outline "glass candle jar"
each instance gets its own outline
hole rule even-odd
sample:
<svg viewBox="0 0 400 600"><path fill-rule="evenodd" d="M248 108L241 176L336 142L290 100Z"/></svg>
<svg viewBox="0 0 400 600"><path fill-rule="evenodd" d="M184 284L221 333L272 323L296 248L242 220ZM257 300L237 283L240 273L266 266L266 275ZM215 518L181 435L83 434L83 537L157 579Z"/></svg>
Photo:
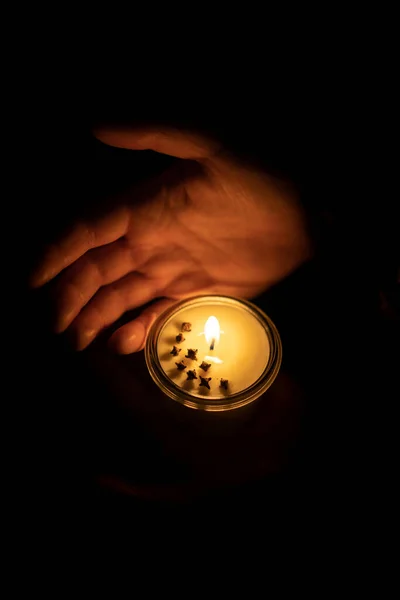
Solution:
<svg viewBox="0 0 400 600"><path fill-rule="evenodd" d="M150 375L162 391L172 399L188 407L208 411L225 411L241 407L259 398L271 385L277 376L282 360L282 347L279 333L270 318L251 302L226 296L210 295L195 297L179 302L162 313L155 321L150 329L145 348L145 358Z"/></svg>

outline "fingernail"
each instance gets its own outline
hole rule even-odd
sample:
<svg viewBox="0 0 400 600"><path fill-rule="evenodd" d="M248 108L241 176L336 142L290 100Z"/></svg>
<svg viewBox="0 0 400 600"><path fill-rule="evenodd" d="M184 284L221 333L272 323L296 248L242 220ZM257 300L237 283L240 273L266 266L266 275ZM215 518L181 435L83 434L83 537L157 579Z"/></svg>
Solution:
<svg viewBox="0 0 400 600"><path fill-rule="evenodd" d="M143 325L140 321L134 322L132 333L124 340L123 345L124 352L129 353L137 351L142 347L145 336L145 329Z"/></svg>
<svg viewBox="0 0 400 600"><path fill-rule="evenodd" d="M78 351L83 350L92 342L96 335L96 330L92 329L90 329L82 332L76 336L76 342L75 346Z"/></svg>
<svg viewBox="0 0 400 600"><path fill-rule="evenodd" d="M118 331L114 333L109 340L109 344L112 349L119 354L128 354L139 351L143 347L146 333L144 325L139 321L130 324L130 328L129 335L127 331Z"/></svg>
<svg viewBox="0 0 400 600"><path fill-rule="evenodd" d="M71 324L73 315L73 311L71 311L65 315L61 317L57 316L54 320L55 321L53 327L55 333L61 333L66 330L69 325Z"/></svg>

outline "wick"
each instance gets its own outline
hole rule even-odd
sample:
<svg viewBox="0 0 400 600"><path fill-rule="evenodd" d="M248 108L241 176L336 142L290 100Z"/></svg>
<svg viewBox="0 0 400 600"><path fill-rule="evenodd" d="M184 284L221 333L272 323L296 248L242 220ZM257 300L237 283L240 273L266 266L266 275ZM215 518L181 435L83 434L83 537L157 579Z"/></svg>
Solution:
<svg viewBox="0 0 400 600"><path fill-rule="evenodd" d="M212 338L210 346L210 351L214 350L215 342L215 338Z"/></svg>

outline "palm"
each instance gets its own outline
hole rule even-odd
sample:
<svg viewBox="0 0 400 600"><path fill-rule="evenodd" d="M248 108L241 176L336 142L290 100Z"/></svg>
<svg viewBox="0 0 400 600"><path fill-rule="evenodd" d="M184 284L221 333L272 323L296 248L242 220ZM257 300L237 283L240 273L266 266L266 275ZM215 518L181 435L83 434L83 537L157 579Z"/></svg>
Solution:
<svg viewBox="0 0 400 600"><path fill-rule="evenodd" d="M192 146L180 137L170 153L198 160L183 160L156 185L140 192L141 204L131 202L129 197L105 219L89 227L80 226L48 254L35 281L40 284L50 279L68 265L59 278L58 330L73 327L78 337L78 347L84 348L100 330L114 322L127 310L140 306L156 298L177 299L202 293L215 293L252 298L286 275L306 258L309 248L302 213L292 192L264 174L249 169L206 147ZM165 302L143 314L142 318L127 325L116 334L117 348L124 352L134 351L143 345L144 331ZM131 147L142 147L137 141ZM137 340L138 327L142 333Z"/></svg>

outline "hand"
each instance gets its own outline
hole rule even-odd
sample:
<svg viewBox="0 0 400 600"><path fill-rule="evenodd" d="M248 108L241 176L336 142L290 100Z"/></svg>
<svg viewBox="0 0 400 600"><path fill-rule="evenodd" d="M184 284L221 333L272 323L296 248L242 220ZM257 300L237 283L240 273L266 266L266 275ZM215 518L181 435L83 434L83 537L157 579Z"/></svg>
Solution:
<svg viewBox="0 0 400 600"><path fill-rule="evenodd" d="M122 198L107 216L96 221L77 224L70 233L49 249L32 278L32 286L40 287L57 276L57 331L72 330L76 337L78 350L87 347L100 331L114 323L125 312L159 298L137 318L118 329L110 338L111 345L120 353L131 353L143 348L148 330L155 317L172 301L199 294L220 294L248 298L255 297L296 268L310 256L310 245L303 213L295 191L287 184L237 161L215 143L198 136L174 130L100 129L95 136L108 145L135 150L150 149L179 158L175 166L158 180L136 189Z"/></svg>

